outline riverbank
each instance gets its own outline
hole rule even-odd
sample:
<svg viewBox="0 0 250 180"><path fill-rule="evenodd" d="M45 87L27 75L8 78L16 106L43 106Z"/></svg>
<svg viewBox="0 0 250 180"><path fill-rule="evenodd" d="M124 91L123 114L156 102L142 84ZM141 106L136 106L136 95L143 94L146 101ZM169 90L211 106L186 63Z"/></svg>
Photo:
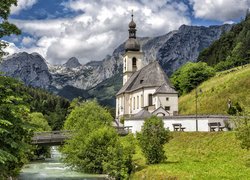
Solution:
<svg viewBox="0 0 250 180"><path fill-rule="evenodd" d="M199 133L195 132L191 133L185 132L173 132L173 138L165 147L166 154L168 158L166 162L158 165L146 165L145 160L138 146L134 158L135 163L136 161L137 168L135 173L131 175L131 179L140 180L150 180L155 179L159 180L168 179L215 179L249 179L250 175L250 151L241 149L239 141L235 139L234 132L225 132Z"/></svg>

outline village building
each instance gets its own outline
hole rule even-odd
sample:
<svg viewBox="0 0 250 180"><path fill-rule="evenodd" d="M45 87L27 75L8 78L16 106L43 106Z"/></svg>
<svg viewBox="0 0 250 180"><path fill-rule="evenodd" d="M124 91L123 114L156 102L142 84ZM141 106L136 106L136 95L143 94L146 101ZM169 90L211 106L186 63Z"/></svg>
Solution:
<svg viewBox="0 0 250 180"><path fill-rule="evenodd" d="M136 37L136 25L133 19L133 14L132 19L129 25L129 38L125 44L125 53L123 59L123 86L120 90L116 95L116 116L118 119L122 117L127 117L140 116L144 114L155 114L159 116L170 116L178 114L178 93L171 84L166 74L157 61L153 61L145 66L143 60L143 52L141 52L140 44Z"/></svg>

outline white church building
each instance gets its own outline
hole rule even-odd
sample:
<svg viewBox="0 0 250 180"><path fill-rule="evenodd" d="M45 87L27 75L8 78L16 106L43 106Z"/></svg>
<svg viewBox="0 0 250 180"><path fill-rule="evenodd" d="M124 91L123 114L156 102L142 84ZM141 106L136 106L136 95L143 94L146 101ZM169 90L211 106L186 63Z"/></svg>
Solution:
<svg viewBox="0 0 250 180"><path fill-rule="evenodd" d="M225 116L178 116L178 92L175 90L166 74L157 61L153 61L147 65L144 65L143 58L143 53L141 50L139 42L136 38L136 25L133 19L133 14L132 19L129 25L129 37L125 44L125 53L123 57L123 85L116 95L116 118L119 122L120 118L125 118L124 125L131 127L132 132L140 131L145 119L153 115L159 116L163 118L164 124L165 127L171 130L178 130L193 131L207 131L212 130L208 127L208 123L220 121L223 126L225 120L229 118ZM175 125L179 126L175 129Z"/></svg>
<svg viewBox="0 0 250 180"><path fill-rule="evenodd" d="M136 37L136 25L133 19L133 14L132 16L132 20L129 24L129 38L125 44L125 53L123 59L123 86L120 90L116 95L116 118L126 117L130 117L141 114L146 113L151 113L160 115L165 116L170 116L178 114L178 93L171 84L166 74L156 60L145 66L143 62L143 54L140 49L140 45Z"/></svg>

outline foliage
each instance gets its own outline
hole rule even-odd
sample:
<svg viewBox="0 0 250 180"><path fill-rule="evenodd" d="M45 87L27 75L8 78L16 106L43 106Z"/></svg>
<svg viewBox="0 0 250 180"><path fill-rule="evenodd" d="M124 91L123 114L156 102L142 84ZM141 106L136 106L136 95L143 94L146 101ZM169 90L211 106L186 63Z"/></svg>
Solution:
<svg viewBox="0 0 250 180"><path fill-rule="evenodd" d="M249 96L250 82L250 65L246 65L242 68L241 66L236 68L221 72L218 72L215 76L204 82L197 88L202 89L202 93L198 95L198 114L221 114L228 115L228 106L227 102L230 97L233 106L236 106L237 102L240 106L242 110L250 111L250 100ZM189 93L180 97L179 100L179 114L195 114L195 89Z"/></svg>
<svg viewBox="0 0 250 180"><path fill-rule="evenodd" d="M249 150L250 148L250 114L248 113L244 114L242 115L244 116L238 116L234 117L234 122L236 126L236 136L241 142L241 147L246 149Z"/></svg>
<svg viewBox="0 0 250 180"><path fill-rule="evenodd" d="M28 144L30 141L32 135L31 131L31 127L28 122L29 106L25 102L28 96L26 93L18 93L14 90L21 85L19 82L11 78L5 77L0 77L0 170L0 179L4 179L8 177L17 175L19 171L22 166L27 160L31 148Z"/></svg>
<svg viewBox="0 0 250 180"><path fill-rule="evenodd" d="M135 152L135 148L134 143L135 145L135 140L132 134L129 135L123 138L119 138L117 142L113 148L111 146L108 150L108 161L103 163L104 172L105 172L116 179L129 179L129 176L134 168L132 160L132 156Z"/></svg>
<svg viewBox="0 0 250 180"><path fill-rule="evenodd" d="M169 143L165 144L164 149L168 156L168 160L164 163L151 165L147 165L140 148L136 147L136 153L133 158L138 167L135 173L132 174L131 179L138 180L144 179L145 180L157 179L161 180L170 179L205 179L209 180L213 179L217 180L222 179L249 179L250 175L249 164L247 158L249 158L249 151L245 150L240 147L240 141L236 139L234 130L229 132L218 132L214 133L206 132L171 132L172 138Z"/></svg>
<svg viewBox="0 0 250 180"><path fill-rule="evenodd" d="M30 119L30 123L33 127L34 125L34 131L38 132L47 131L51 131L51 127L49 126L47 121L43 115L43 114L38 112L34 112L30 114L29 115Z"/></svg>
<svg viewBox="0 0 250 180"><path fill-rule="evenodd" d="M132 147L127 145L129 143L121 143L117 133L113 127L111 127L111 123L113 119L107 110L98 105L96 101L90 101L79 105L74 108L71 112L66 120L64 125L64 129L73 131L73 135L62 148L62 152L65 154L64 160L67 164L78 171L82 171L88 173L105 173L117 179L128 179L130 173L132 168Z"/></svg>
<svg viewBox="0 0 250 180"><path fill-rule="evenodd" d="M8 22L8 18L10 13L10 7L13 5L17 5L17 0L2 0L0 3L0 10L1 8L0 15L0 39L5 36L8 36L12 34L16 34L17 35L21 33L21 32L15 25ZM2 57L2 56L7 54L6 53L3 49L8 45L7 43L1 40L0 41L0 61Z"/></svg>
<svg viewBox="0 0 250 180"><path fill-rule="evenodd" d="M68 108L70 105L69 101L59 96L57 96L42 89L29 87L23 85L16 88L17 92L21 93L26 92L30 95L28 99L26 100L29 105L30 103L31 111L32 112L41 112L47 120L52 130L60 130L62 127L68 112Z"/></svg>
<svg viewBox="0 0 250 180"><path fill-rule="evenodd" d="M163 120L155 116L149 117L151 118L146 119L144 125L143 125L141 134L138 133L137 135L141 149L147 160L147 163L152 164L156 164L162 162L167 158L164 154L163 145L167 142L168 142L170 138L169 131L164 128L164 125Z"/></svg>
<svg viewBox="0 0 250 180"><path fill-rule="evenodd" d="M29 115L29 121L32 127L32 131L38 132L47 131L51 131L51 127L49 126L47 121L43 115L43 114L38 112L34 112L30 114ZM42 155L43 159L44 157L48 157L50 154L50 147L35 145L34 144L32 150L32 155L30 155L29 159L40 159Z"/></svg>
<svg viewBox="0 0 250 180"><path fill-rule="evenodd" d="M191 91L191 90L195 88L201 83L206 80L215 75L215 72L213 68L209 66L205 63L201 62L196 63L188 62L183 66L181 67L172 75L171 80L173 84L180 94L187 93Z"/></svg>
<svg viewBox="0 0 250 180"><path fill-rule="evenodd" d="M246 19L238 24L234 25L231 30L227 33L226 33L218 40L213 43L209 48L205 49L199 54L198 61L200 61L207 62L209 65L214 66L217 71L220 71L232 68L236 66L244 65L245 64L250 63L250 49L249 51L250 43L250 18L246 18Z"/></svg>

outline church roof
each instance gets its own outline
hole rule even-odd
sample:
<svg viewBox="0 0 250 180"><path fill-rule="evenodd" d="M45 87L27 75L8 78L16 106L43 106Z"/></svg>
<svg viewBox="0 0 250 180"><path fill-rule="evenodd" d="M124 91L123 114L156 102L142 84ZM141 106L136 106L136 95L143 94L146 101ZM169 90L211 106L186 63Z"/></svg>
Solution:
<svg viewBox="0 0 250 180"><path fill-rule="evenodd" d="M124 85L117 94L118 95L127 92L131 92L142 88L149 87L160 87L161 93L165 88L167 91L167 93L177 93L173 88L166 74L161 67L157 61L154 61L149 64L138 71L134 72L127 82ZM165 85L165 86L162 85L166 84Z"/></svg>
<svg viewBox="0 0 250 180"><path fill-rule="evenodd" d="M163 85L159 87L154 94L167 94L165 93L170 94L176 94L177 92L178 91L174 91L176 90L168 84L164 83L166 84L161 84Z"/></svg>

